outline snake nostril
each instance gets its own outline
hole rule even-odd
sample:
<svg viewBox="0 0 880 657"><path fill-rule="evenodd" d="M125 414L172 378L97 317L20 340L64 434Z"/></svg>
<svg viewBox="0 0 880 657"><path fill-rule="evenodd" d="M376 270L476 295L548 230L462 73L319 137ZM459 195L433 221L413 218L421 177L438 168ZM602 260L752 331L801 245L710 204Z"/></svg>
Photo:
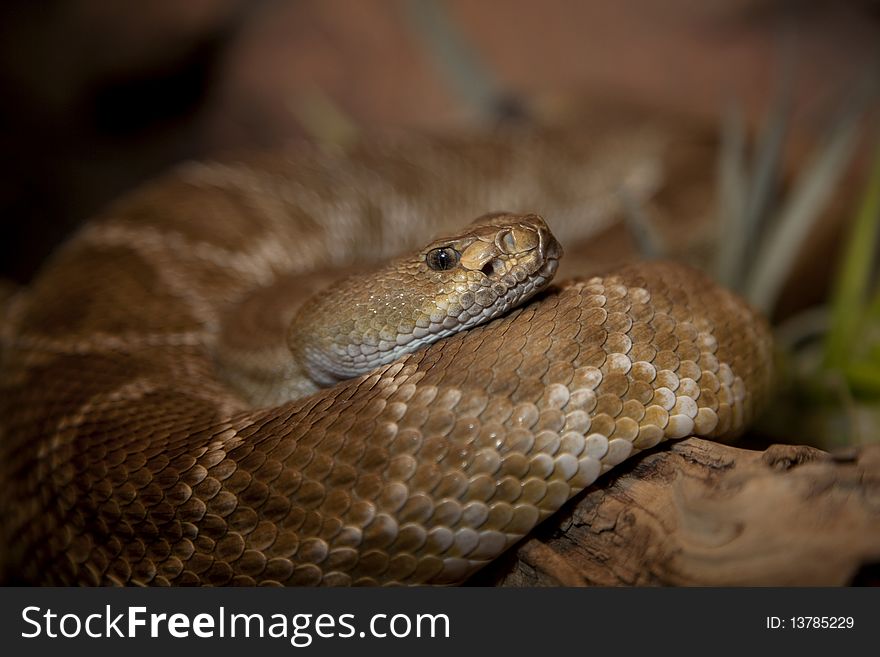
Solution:
<svg viewBox="0 0 880 657"><path fill-rule="evenodd" d="M503 274L503 264L496 258L492 258L483 265L481 269L482 273L487 276L498 275Z"/></svg>

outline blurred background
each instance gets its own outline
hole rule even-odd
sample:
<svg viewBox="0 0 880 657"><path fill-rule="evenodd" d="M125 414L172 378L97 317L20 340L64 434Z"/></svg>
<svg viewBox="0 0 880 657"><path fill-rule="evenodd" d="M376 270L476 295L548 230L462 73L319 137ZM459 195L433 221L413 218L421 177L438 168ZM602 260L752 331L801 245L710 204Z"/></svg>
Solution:
<svg viewBox="0 0 880 657"><path fill-rule="evenodd" d="M779 333L789 414L780 412L764 429L776 438L782 426L792 440L833 448L876 440L880 389L880 296L876 287L880 184L877 93L880 80L880 3L876 0L384 0L145 0L134 4L106 0L5 0L0 9L0 211L3 220L0 266L5 291L29 282L50 252L81 223L119 195L182 160L277 148L302 140L343 145L375 131L474 131L502 123L589 125L591 130L631 132L646 122L674 137L664 156L665 181L651 208L629 207L601 245L667 255L662 236L652 240L652 216L665 216L663 232L709 235L702 264L769 314Z"/></svg>

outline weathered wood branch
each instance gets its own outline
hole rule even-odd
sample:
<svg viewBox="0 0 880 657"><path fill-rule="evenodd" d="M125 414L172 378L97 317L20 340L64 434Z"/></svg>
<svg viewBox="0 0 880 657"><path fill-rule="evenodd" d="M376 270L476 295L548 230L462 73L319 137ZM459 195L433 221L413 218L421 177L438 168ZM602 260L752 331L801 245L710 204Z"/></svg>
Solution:
<svg viewBox="0 0 880 657"><path fill-rule="evenodd" d="M610 472L538 528L532 536L470 580L471 584L521 586L566 585L850 585L858 572L873 572L880 560L880 444L836 456L805 446L775 445L761 452L695 439L689 439L642 456L618 472Z"/></svg>

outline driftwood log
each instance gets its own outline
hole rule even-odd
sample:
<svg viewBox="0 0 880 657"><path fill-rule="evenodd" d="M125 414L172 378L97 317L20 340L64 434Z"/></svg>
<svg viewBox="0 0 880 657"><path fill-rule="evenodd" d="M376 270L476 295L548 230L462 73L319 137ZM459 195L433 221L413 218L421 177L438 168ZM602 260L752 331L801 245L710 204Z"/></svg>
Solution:
<svg viewBox="0 0 880 657"><path fill-rule="evenodd" d="M880 559L880 444L833 455L807 446L775 445L760 451L691 438L647 453L605 476L566 505L513 550L469 580L471 585L540 586L686 585L695 586L775 586L877 584Z"/></svg>

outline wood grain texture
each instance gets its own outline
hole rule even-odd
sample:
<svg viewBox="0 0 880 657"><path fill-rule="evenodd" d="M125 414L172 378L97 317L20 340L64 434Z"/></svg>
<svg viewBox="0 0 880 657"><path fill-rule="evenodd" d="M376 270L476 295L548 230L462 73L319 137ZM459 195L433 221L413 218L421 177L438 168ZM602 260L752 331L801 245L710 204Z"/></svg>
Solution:
<svg viewBox="0 0 880 657"><path fill-rule="evenodd" d="M622 467L620 472L599 480L531 534L523 543L470 580L471 585L538 586L825 586L852 584L862 568L868 571L880 561L880 447L873 446L834 456L807 446L774 445L764 450L754 450L692 438L643 455Z"/></svg>

